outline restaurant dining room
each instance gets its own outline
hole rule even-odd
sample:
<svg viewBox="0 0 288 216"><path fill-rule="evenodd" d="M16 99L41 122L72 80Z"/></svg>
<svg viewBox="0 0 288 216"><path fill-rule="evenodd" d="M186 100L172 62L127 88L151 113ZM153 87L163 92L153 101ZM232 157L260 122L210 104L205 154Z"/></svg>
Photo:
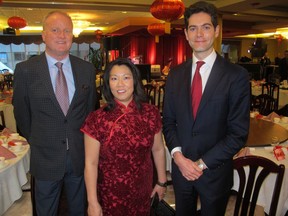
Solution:
<svg viewBox="0 0 288 216"><path fill-rule="evenodd" d="M71 17L73 24L73 41L69 51L71 55L93 64L96 71L95 83L97 99L101 107L106 105L106 99L103 94L104 73L109 63L119 58L129 59L140 72L144 91L147 97L147 103L154 105L159 111L162 119L165 100L166 85L170 70L193 57L193 53L185 35L184 10L197 1L185 0L107 0L103 1L95 0L64 0L49 2L37 0L0 0L0 144L0 216L26 216L37 215L35 204L35 180L30 174L30 163L31 149L28 140L19 129L14 115L13 98L14 71L17 64L29 60L45 52L46 46L42 36L42 21L49 12L57 10L65 12ZM233 185L226 210L225 216L239 215L274 216L288 216L288 12L288 3L284 0L244 0L240 1L220 0L206 0L218 8L219 35L214 42L214 49L223 59L247 69L250 85L250 118L248 138L244 147L233 157ZM165 152L167 183L167 191L162 201L152 206L160 211L159 215L175 215L176 208L172 176L173 159L166 145L166 141L163 134L163 142L165 146ZM58 215L63 216L68 214L65 194L61 194ZM201 215L201 203L198 199L198 215Z"/></svg>

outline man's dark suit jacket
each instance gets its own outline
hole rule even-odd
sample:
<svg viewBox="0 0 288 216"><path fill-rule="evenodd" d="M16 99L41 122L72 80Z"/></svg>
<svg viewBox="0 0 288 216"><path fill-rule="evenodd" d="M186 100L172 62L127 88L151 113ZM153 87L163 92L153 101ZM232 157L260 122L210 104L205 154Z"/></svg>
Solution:
<svg viewBox="0 0 288 216"><path fill-rule="evenodd" d="M231 189L233 182L233 175L232 158L245 144L248 136L249 126L249 108L250 106L249 79L247 71L243 68L237 65L230 63L217 54L217 57L213 66L204 91L202 97L198 110L196 120L193 118L191 100L191 84L192 60L189 60L171 70L167 78L165 94L165 100L163 116L163 130L165 137L166 143L170 151L176 147L182 147L182 152L184 156L194 161L202 158L209 169L204 170L204 173L195 184L201 194L212 200L216 194L222 194ZM174 163L172 169L172 174L177 173L181 175L177 167Z"/></svg>
<svg viewBox="0 0 288 216"><path fill-rule="evenodd" d="M279 72L281 76L281 80L287 80L288 78L288 60L286 58L282 58L279 63Z"/></svg>
<svg viewBox="0 0 288 216"><path fill-rule="evenodd" d="M83 175L84 167L84 146L83 133L79 130L86 117L95 108L96 94L95 80L96 76L94 66L90 63L70 55L70 59L75 85L75 92L66 117L63 113L54 93L49 72L45 52L39 56L34 57L24 62L17 64L14 74L14 92L13 99L14 113L18 128L22 134L28 141L31 147L30 171L32 175L41 180L60 180L64 175L67 155L66 138L68 138L69 148L69 153L71 156L74 173L76 176Z"/></svg>

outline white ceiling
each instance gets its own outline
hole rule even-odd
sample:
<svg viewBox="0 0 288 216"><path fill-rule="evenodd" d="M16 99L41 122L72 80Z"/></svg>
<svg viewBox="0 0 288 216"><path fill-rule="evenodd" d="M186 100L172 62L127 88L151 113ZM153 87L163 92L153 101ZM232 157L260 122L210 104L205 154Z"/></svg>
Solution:
<svg viewBox="0 0 288 216"><path fill-rule="evenodd" d="M91 34L97 29L103 30L104 34L124 34L146 28L149 23L161 22L153 17L149 10L153 0L107 0L103 1L95 0L78 0L74 1L70 0L65 0L50 2L46 2L39 0L3 0L0 4L0 28L4 28L8 27L7 23L7 19L12 16L19 16L25 18L29 26L36 26L40 27L43 18L49 11L57 9L63 10L70 14L75 19L90 21L90 30L84 31L84 34ZM210 2L216 5L223 16L223 37L230 37L241 34L277 31L275 30L278 28L288 27L288 0L210 0ZM183 25L184 21L182 19L172 22L172 27L178 27ZM195 1L190 0L182 0L186 8ZM38 30L30 33L39 34ZM26 34L25 30L20 31ZM233 15L237 12L237 16ZM125 11L128 13L123 13Z"/></svg>

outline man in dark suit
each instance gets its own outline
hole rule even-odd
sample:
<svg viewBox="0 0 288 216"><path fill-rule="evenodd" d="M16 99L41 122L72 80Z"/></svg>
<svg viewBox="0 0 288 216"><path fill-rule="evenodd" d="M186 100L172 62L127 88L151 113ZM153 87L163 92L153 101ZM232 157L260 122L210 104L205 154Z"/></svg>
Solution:
<svg viewBox="0 0 288 216"><path fill-rule="evenodd" d="M225 214L226 207L233 182L233 157L244 145L248 137L249 125L249 112L250 100L248 72L243 68L229 62L216 53L212 44L219 34L219 26L217 22L217 10L214 5L204 2L197 2L186 9L184 16L185 22L185 36L193 51L193 58L173 68L170 72L166 81L165 100L163 116L163 130L166 142L173 158L172 167L172 178L176 201L176 215L183 216L196 215L197 207L197 198L200 197L202 216L221 216ZM193 77L196 72L196 65L197 61L205 61L200 70L200 82L194 83ZM201 86L199 94L194 94L195 86ZM196 100L200 94L200 104L194 108L194 104L198 104Z"/></svg>
<svg viewBox="0 0 288 216"><path fill-rule="evenodd" d="M288 50L285 50L284 55L284 57L280 60L279 65L279 71L281 76L281 80L287 80L288 78Z"/></svg>
<svg viewBox="0 0 288 216"><path fill-rule="evenodd" d="M45 53L30 59L24 62L17 64L14 76L14 93L13 98L14 112L17 124L20 131L30 144L31 148L30 171L35 178L35 192L36 208L38 216L51 215L57 215L58 204L61 190L63 184L65 189L68 205L69 215L85 215L86 197L83 174L84 168L84 141L82 132L80 132L80 128L86 117L95 108L96 94L95 80L96 76L94 66L90 63L68 54L72 44L73 32L73 26L71 18L65 13L58 11L53 11L44 18L42 38L46 45ZM67 88L65 88L66 94L62 99L66 99L68 111L60 106L62 102L58 100L56 92L58 84L56 78L60 70L56 65L57 62L61 62Z"/></svg>

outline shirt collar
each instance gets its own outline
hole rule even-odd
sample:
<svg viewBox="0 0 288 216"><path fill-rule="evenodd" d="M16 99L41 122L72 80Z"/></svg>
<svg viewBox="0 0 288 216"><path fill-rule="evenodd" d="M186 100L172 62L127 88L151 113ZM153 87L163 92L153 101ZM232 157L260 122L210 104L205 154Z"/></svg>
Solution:
<svg viewBox="0 0 288 216"><path fill-rule="evenodd" d="M215 50L213 49L214 50L210 53L209 57L208 55L205 59L202 60L205 62L205 66L210 66L211 68L214 63L216 59L217 55ZM198 60L194 54L193 55L193 64L196 65L196 62L200 60L199 59Z"/></svg>
<svg viewBox="0 0 288 216"><path fill-rule="evenodd" d="M59 61L52 57L46 52L45 53L46 57L48 64L49 65L53 65L54 67L55 63L59 62ZM69 62L70 60L68 55L67 57L61 60L60 62L64 63L63 64L63 65L67 65Z"/></svg>

